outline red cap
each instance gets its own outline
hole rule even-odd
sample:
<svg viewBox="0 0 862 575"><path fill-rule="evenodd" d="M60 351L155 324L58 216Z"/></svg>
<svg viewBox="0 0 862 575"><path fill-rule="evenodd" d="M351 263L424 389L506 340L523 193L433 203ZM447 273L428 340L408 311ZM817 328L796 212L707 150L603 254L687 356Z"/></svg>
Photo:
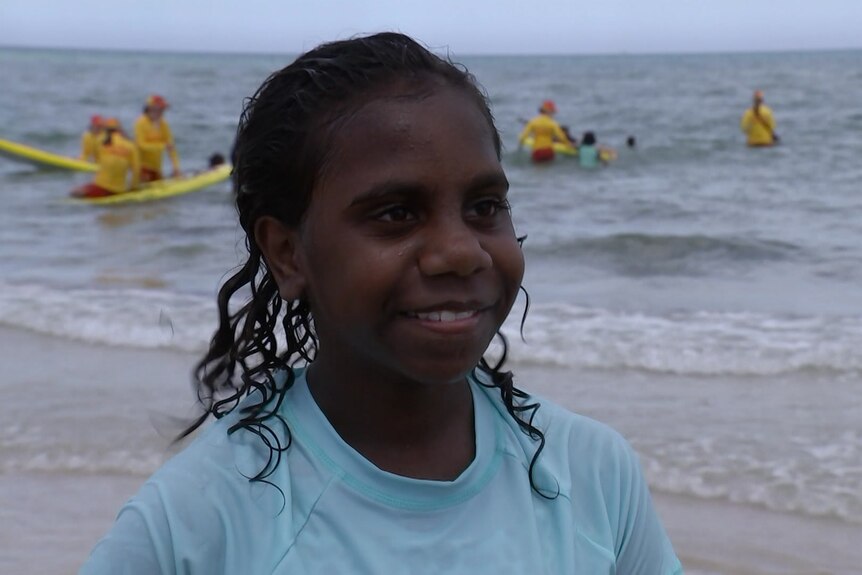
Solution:
<svg viewBox="0 0 862 575"><path fill-rule="evenodd" d="M93 115L90 119L90 125L94 127L99 127L103 125L104 121L104 119L99 115Z"/></svg>
<svg viewBox="0 0 862 575"><path fill-rule="evenodd" d="M550 100L546 100L541 103L540 111L546 113L556 113L557 109L554 101Z"/></svg>
<svg viewBox="0 0 862 575"><path fill-rule="evenodd" d="M116 118L109 118L102 121L104 122L101 124L107 129L112 129L117 130L121 129L120 121Z"/></svg>
<svg viewBox="0 0 862 575"><path fill-rule="evenodd" d="M162 96L155 94L148 96L146 103L146 107L151 108L156 108L164 110L169 107L168 103Z"/></svg>

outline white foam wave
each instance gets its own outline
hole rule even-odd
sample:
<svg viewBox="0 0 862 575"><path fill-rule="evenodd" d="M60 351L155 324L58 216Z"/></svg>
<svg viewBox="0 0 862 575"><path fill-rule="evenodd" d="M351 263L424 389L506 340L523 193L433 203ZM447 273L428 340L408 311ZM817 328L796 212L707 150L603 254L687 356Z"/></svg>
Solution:
<svg viewBox="0 0 862 575"><path fill-rule="evenodd" d="M671 446L639 449L647 478L653 490L668 493L756 506L776 511L819 517L829 517L856 524L862 524L862 494L858 487L862 478L862 468L859 464L861 439L857 433L849 432L835 438L832 444L822 447L808 447L792 454L777 452L769 454L739 446L731 449L702 438L691 442L678 442Z"/></svg>
<svg viewBox="0 0 862 575"><path fill-rule="evenodd" d="M40 333L92 343L144 348L169 348L192 351L204 349L216 323L214 299L153 290L133 289L78 289L62 290L36 285L6 285L0 288L0 323L12 327L21 327Z"/></svg>
<svg viewBox="0 0 862 575"><path fill-rule="evenodd" d="M756 313L734 313L697 311L655 315L562 305L547 305L531 308L524 330L525 341L521 340L516 322L508 322L504 331L511 343L511 357L515 362L593 369L627 369L691 375L773 375L805 370L862 372L862 316L779 316Z"/></svg>
<svg viewBox="0 0 862 575"><path fill-rule="evenodd" d="M125 449L108 451L83 453L57 450L32 453L24 452L5 456L0 464L0 473L35 472L63 475L68 474L108 474L140 476L145 477L151 475L166 459L165 454L154 452L142 452Z"/></svg>
<svg viewBox="0 0 862 575"><path fill-rule="evenodd" d="M521 340L514 317L503 328L511 344L510 359L519 363L591 369L626 370L693 375L773 375L809 370L862 373L862 316L779 316L766 314L693 311L661 315L638 312L624 312L559 304L532 307L524 331L526 341ZM2 285L0 291L0 324L86 342L144 348L167 348L198 352L205 349L216 325L215 298L145 289L89 289L63 290L35 285Z"/></svg>

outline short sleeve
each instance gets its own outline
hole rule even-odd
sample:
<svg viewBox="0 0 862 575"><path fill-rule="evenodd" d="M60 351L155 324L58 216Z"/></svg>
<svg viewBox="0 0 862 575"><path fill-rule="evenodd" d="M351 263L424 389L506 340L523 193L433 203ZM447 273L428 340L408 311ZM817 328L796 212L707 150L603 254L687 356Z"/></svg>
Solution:
<svg viewBox="0 0 862 575"><path fill-rule="evenodd" d="M153 513L154 506L150 505L144 507L137 499L150 487L145 485L140 494L123 506L111 531L98 542L80 571L78 575L141 575L157 573L166 574L174 572L171 563L160 560L154 533L167 531L167 520L164 513Z"/></svg>
<svg viewBox="0 0 862 575"><path fill-rule="evenodd" d="M652 502L648 487L643 475L637 456L627 442L621 439L619 458L619 496L617 514L619 521L616 532L615 551L617 559L617 573L621 575L680 575L683 571Z"/></svg>

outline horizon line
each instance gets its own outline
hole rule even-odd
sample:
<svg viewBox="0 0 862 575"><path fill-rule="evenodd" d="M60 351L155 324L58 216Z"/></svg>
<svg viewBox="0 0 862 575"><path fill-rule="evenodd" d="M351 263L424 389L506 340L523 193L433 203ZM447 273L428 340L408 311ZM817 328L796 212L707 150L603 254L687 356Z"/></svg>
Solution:
<svg viewBox="0 0 862 575"><path fill-rule="evenodd" d="M814 48L724 49L710 49L638 51L623 50L619 51L551 52L462 52L457 57L554 57L577 56L662 56L768 54L861 51L862 47L819 47ZM127 53L147 55L196 55L257 56L298 56L308 50L294 52L286 51L233 51L198 49L160 49L129 47L77 47L50 45L14 45L0 43L0 50L92 52L109 53ZM438 53L444 48L426 46L430 51ZM446 47L446 51L450 56L453 52Z"/></svg>

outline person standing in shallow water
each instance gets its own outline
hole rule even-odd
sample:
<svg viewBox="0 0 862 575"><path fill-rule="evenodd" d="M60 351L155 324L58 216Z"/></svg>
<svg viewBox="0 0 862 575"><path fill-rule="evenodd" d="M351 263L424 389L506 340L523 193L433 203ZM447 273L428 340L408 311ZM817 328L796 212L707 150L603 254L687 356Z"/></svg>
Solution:
<svg viewBox="0 0 862 575"><path fill-rule="evenodd" d="M556 157L553 147L554 142L560 142L568 146L574 145L566 133L553 117L557 110L555 103L550 100L544 100L539 109L539 114L527 122L519 137L519 146L524 144L527 138L532 137L533 141L531 160L535 163L541 163L551 161Z"/></svg>
<svg viewBox="0 0 862 575"><path fill-rule="evenodd" d="M172 165L172 178L181 176L178 152L175 147L173 135L170 126L164 117L164 113L168 106L167 102L161 95L152 95L147 98L142 115L138 117L134 125L134 133L135 143L139 149L141 157L141 181L146 182L159 180L163 178L162 168L163 154L167 152Z"/></svg>
<svg viewBox="0 0 862 575"><path fill-rule="evenodd" d="M772 110L764 103L764 96L762 91L759 90L754 93L752 101L752 106L745 111L742 117L740 124L741 130L746 134L748 147L756 147L771 146L778 142L779 138L775 133L775 122Z"/></svg>
<svg viewBox="0 0 862 575"><path fill-rule="evenodd" d="M99 115L92 115L88 128L81 136L81 152L78 159L86 161L97 163L99 159L98 155L99 151L100 142L103 138L104 130L104 119Z"/></svg>
<svg viewBox="0 0 862 575"><path fill-rule="evenodd" d="M212 415L216 420L150 478L121 511L113 528L96 546L80 573L414 573L616 573L630 575L673 575L682 570L655 511L637 459L629 444L612 429L521 390L504 366L506 343L499 330L520 291L525 265L507 197L509 184L500 162L501 142L486 100L472 76L402 34L386 33L321 45L269 77L244 107L231 160L239 221L247 237L248 259L219 292L220 325L196 373L203 414L186 432L191 433ZM500 338L503 355L485 356L493 338Z"/></svg>

